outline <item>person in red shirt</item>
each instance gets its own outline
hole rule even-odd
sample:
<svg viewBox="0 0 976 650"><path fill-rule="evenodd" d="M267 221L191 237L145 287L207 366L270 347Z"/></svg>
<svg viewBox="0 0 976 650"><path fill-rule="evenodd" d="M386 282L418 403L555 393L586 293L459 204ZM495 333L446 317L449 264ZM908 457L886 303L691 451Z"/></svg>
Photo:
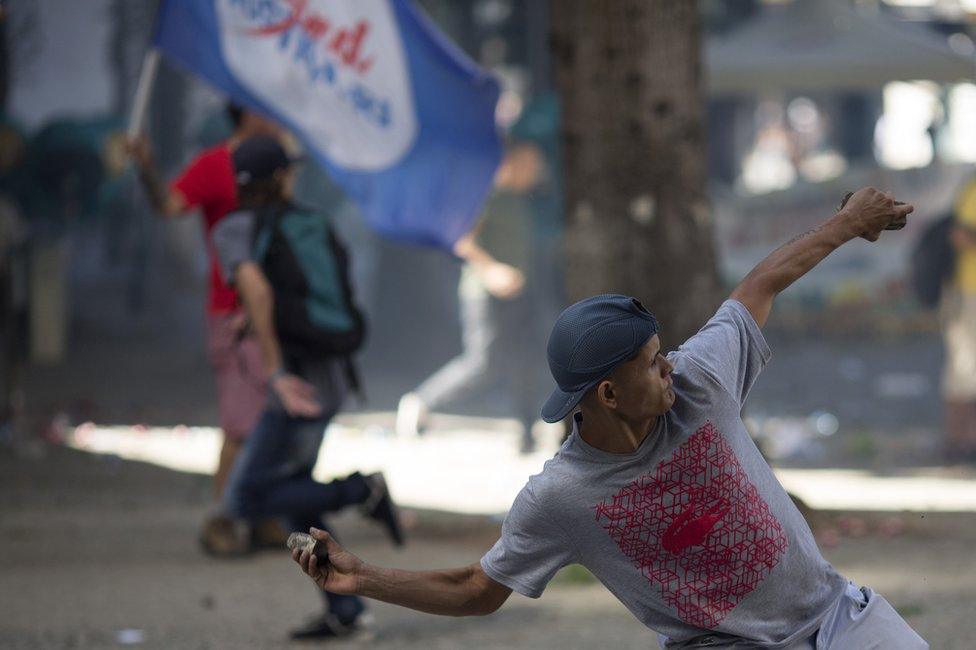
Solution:
<svg viewBox="0 0 976 650"><path fill-rule="evenodd" d="M223 439L218 466L214 479L214 498L219 502L229 473L248 433L252 430L265 404L267 393L267 379L264 375L259 345L247 331L247 321L234 289L228 285L218 266L211 238L213 226L238 207L237 187L231 154L243 140L256 135L281 136L282 130L277 124L260 115L229 103L227 110L235 128L228 139L199 153L167 188L157 171L147 139L142 136L131 143L131 152L139 168L139 176L154 209L162 216L171 217L181 216L198 210L202 217L209 264L208 296L207 301L208 353L216 380L219 416ZM245 540L234 522L222 517L210 517L205 523L200 541L205 550L218 554L243 552L249 548L250 540ZM274 522L260 522L252 532L258 543L263 538L275 544L284 534Z"/></svg>

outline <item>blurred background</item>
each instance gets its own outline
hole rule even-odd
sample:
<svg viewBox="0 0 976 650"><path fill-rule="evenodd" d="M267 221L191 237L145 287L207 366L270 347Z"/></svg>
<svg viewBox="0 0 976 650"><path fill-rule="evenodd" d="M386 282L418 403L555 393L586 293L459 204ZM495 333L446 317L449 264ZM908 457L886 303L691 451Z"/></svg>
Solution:
<svg viewBox="0 0 976 650"><path fill-rule="evenodd" d="M0 645L7 647L278 647L286 617L313 607L308 587L279 554L227 564L205 558L195 549L196 528L207 507L220 436L204 328L207 259L199 220L155 217L126 153L125 127L157 8L153 0L6 0L0 4L0 562ZM916 205L907 227L875 244L854 243L838 251L779 298L766 332L775 356L751 394L745 417L758 443L807 514L829 558L850 576L881 590L935 648L970 648L976 602L976 438L957 397L944 393L946 305L957 295L955 266L934 301L923 291L933 245L922 246L940 223L967 224L963 211L976 171L976 4L973 0L700 0L700 89L707 199L706 234L712 243L720 297L769 251L833 213L846 192L870 184ZM461 262L444 252L384 240L365 226L354 204L312 163L303 165L297 198L331 214L353 252L353 280L372 329L360 362L368 401L351 402L329 430L317 473L324 477L363 467L385 470L395 494L412 515L414 544L394 556L351 521L348 537L380 561L416 566L474 562L491 543L501 517L522 484L556 449L564 430L534 423L532 449L520 449L519 416L503 380L432 416L427 436L406 440L393 433L398 400L462 350L458 297ZM574 295L573 258L565 255L573 177L563 173L563 102L551 42L556 4L535 0L421 0L417 3L460 48L502 80L497 122L507 137L532 141L541 159L540 180L526 198L526 226L499 246L521 247L535 311L522 336L535 343L521 362L540 401L550 387L543 345L552 320ZM512 602L493 619L448 622L378 606L375 644L385 647L587 647L651 647L649 635L582 570L565 572L540 602ZM163 60L151 99L147 129L165 178L173 178L194 154L230 135L224 96ZM654 218L654 199L629 204L633 219ZM976 336L976 319L951 321Z"/></svg>

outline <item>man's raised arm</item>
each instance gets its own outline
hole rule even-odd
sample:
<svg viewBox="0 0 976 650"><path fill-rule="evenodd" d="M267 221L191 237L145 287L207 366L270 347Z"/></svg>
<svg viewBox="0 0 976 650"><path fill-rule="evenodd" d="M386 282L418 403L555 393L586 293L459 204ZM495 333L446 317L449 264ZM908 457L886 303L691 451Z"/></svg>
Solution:
<svg viewBox="0 0 976 650"><path fill-rule="evenodd" d="M511 594L512 590L488 577L478 564L459 568L435 571L407 571L370 566L344 549L326 532L312 528L311 535L325 545L329 560L325 566L319 566L318 559L307 550L301 551L295 549L292 553L293 558L321 589L340 594L353 594L437 615L460 616L487 615L497 610Z"/></svg>
<svg viewBox="0 0 976 650"><path fill-rule="evenodd" d="M756 266L736 288L729 297L742 303L761 327L765 324L776 296L812 269L838 247L854 238L861 237L873 242L890 223L914 211L911 204L896 204L892 196L869 187L854 193L842 209L815 228L795 237L772 253Z"/></svg>
<svg viewBox="0 0 976 650"><path fill-rule="evenodd" d="M134 139L128 142L129 151L137 165L139 179L153 209L159 216L170 217L178 216L190 209L184 195L170 188L163 182L155 163L148 140L143 134Z"/></svg>

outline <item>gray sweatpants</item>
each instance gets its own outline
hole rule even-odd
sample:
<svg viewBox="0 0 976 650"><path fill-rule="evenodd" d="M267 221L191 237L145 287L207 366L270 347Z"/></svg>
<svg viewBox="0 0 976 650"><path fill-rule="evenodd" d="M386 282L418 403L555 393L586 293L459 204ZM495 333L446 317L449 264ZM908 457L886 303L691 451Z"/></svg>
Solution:
<svg viewBox="0 0 976 650"><path fill-rule="evenodd" d="M537 418L542 399L537 380L539 366L545 365L544 340L540 343L537 318L531 296L524 294L512 300L500 300L489 295L472 272L466 269L459 288L460 314L463 351L423 382L416 390L418 396L432 411L468 397L495 384L501 384L506 388L513 413L528 430Z"/></svg>
<svg viewBox="0 0 976 650"><path fill-rule="evenodd" d="M808 638L777 650L928 650L929 646L898 614L885 598L865 587L859 588L851 582L848 587L828 613L817 633ZM708 635L678 644L668 644L667 638L659 635L660 646L668 650L702 648L713 650L744 650L758 647L747 641L725 638L721 635Z"/></svg>

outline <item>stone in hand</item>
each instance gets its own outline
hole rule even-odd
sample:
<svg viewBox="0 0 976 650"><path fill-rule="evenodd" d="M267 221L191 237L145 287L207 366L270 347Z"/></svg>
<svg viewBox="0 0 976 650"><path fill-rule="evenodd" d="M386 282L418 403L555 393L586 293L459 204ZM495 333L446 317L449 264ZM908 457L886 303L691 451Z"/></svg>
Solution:
<svg viewBox="0 0 976 650"><path fill-rule="evenodd" d="M328 561L328 554L324 545L307 533L293 532L288 537L286 544L289 549L299 549L301 552L307 550L316 556L318 560L320 568L324 569L325 565Z"/></svg>
<svg viewBox="0 0 976 650"><path fill-rule="evenodd" d="M886 226L885 230L899 230L903 228L907 225L907 216L899 216ZM838 209L838 211L844 208L850 198L853 196L854 192L847 192ZM895 201L894 205L904 205L904 202L899 201Z"/></svg>

